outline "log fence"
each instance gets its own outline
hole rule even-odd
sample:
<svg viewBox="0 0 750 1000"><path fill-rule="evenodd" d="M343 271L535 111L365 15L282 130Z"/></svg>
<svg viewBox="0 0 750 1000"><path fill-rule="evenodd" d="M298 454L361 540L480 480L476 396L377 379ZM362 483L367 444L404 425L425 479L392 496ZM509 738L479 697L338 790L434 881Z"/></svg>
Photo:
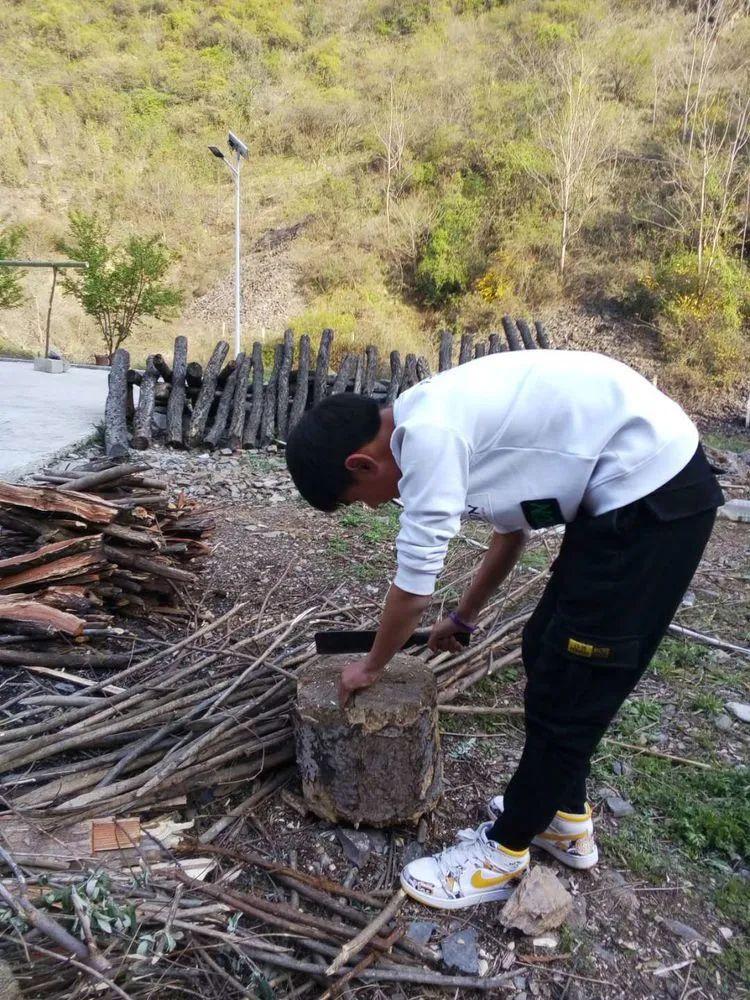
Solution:
<svg viewBox="0 0 750 1000"><path fill-rule="evenodd" d="M188 342L185 336L176 336L172 361L158 354L149 357L144 372L132 370L127 350L115 351L109 377L109 391L105 412L105 450L109 458L125 459L129 449L146 450L157 435L175 448L199 447L262 448L276 442L282 443L307 409L329 395L346 392L365 395L384 405L392 405L400 394L432 374L427 357L391 351L388 359L380 359L377 348L369 344L363 352L345 354L335 371L330 370L334 331L325 329L314 356L309 335L302 335L297 346L290 329L276 346L271 370L264 369L263 346L256 341L250 354L227 361L229 345L219 340L206 366L188 360ZM439 373L467 361L508 350L550 349L551 341L543 324L504 316L502 322L504 336L494 331L485 340L468 333L458 338L448 330L440 334L437 356ZM134 407L132 393L134 384L139 386L139 401Z"/></svg>

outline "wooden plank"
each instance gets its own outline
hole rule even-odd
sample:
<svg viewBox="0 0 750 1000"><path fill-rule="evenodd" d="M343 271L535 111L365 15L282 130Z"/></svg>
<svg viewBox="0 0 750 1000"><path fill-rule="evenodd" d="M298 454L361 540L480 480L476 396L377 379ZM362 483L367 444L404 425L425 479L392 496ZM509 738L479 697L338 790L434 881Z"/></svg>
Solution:
<svg viewBox="0 0 750 1000"><path fill-rule="evenodd" d="M118 513L116 505L95 497L73 491L43 487L26 487L0 482L0 504L29 509L35 512L52 512L75 516L89 522L107 524L111 522Z"/></svg>
<svg viewBox="0 0 750 1000"><path fill-rule="evenodd" d="M323 399L326 393L328 371L331 346L334 335L332 329L325 329L322 333L316 364L313 391L313 404L315 405Z"/></svg>
<svg viewBox="0 0 750 1000"><path fill-rule="evenodd" d="M305 411L309 392L309 375L311 355L310 337L304 334L300 339L299 352L299 358L296 388L289 419L289 431L295 426Z"/></svg>
<svg viewBox="0 0 750 1000"><path fill-rule="evenodd" d="M172 383L172 387L167 404L166 429L167 444L173 447L183 447L184 441L184 423L183 418L186 402L186 387L188 342L186 336L177 336L174 343Z"/></svg>
<svg viewBox="0 0 750 1000"><path fill-rule="evenodd" d="M289 418L289 381L294 355L294 335L292 329L287 329L284 334L277 384L277 397L276 402L277 410L276 419L278 436L281 440L286 441Z"/></svg>
<svg viewBox="0 0 750 1000"><path fill-rule="evenodd" d="M94 819L90 820L90 846L91 852L108 851L131 848L139 845L141 840L141 822L139 817L116 819L108 818Z"/></svg>
<svg viewBox="0 0 750 1000"><path fill-rule="evenodd" d="M262 346L258 341L253 344L252 359L253 380L251 405L246 417L243 433L243 448L256 447L262 414L264 386L264 367Z"/></svg>

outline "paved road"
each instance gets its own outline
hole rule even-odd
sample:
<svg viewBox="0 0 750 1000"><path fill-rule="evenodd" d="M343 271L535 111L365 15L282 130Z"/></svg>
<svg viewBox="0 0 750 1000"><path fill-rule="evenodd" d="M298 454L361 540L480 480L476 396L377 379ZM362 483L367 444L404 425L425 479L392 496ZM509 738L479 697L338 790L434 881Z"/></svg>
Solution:
<svg viewBox="0 0 750 1000"><path fill-rule="evenodd" d="M34 371L31 363L0 361L0 479L12 481L48 462L56 455L90 436L103 415L107 391L107 369L71 368L64 374L49 374Z"/></svg>

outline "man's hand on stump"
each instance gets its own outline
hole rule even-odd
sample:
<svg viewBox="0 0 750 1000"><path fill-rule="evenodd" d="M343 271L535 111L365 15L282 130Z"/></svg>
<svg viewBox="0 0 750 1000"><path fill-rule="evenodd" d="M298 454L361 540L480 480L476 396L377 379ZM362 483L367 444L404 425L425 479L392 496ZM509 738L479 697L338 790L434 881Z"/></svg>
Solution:
<svg viewBox="0 0 750 1000"><path fill-rule="evenodd" d="M339 701L342 708L344 708L352 694L359 690L369 687L378 680L382 672L369 667L367 659L348 662L342 669L339 681Z"/></svg>

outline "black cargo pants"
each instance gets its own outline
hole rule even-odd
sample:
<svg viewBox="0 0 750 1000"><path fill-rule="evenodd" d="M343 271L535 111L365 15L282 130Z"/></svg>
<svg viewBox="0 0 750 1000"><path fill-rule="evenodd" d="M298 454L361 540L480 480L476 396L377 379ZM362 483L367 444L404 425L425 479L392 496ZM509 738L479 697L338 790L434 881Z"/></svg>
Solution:
<svg viewBox="0 0 750 1000"><path fill-rule="evenodd" d="M646 669L688 587L711 534L717 507L724 502L723 496L701 447L680 474L645 498L599 516L579 515L567 528L546 589L523 634L523 661L527 676L525 696L525 746L519 765L505 791L504 811L488 835L511 849L521 850L549 825L556 811L583 813L591 757L611 721Z"/></svg>

